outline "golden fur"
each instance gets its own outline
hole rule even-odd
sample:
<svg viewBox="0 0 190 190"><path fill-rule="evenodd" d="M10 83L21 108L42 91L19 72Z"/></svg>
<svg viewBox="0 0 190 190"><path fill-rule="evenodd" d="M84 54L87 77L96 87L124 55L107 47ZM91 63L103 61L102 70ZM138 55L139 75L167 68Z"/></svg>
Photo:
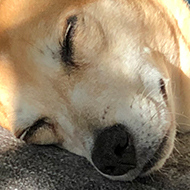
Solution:
<svg viewBox="0 0 190 190"><path fill-rule="evenodd" d="M189 99L190 91L190 13L187 5L181 0L58 0L0 0L0 125L8 129L18 137L22 139L38 119L44 118L45 124L26 140L29 143L46 144L55 143L77 154L84 156L93 163L91 157L91 152L94 140L93 131L120 123L128 127L139 141L136 146L140 156L141 149L151 147L150 159L164 137L168 136L167 142L162 153L162 157L148 173L162 166L172 151L176 128L176 124L180 126L179 130L189 131L190 119L190 103ZM73 39L74 48L73 63L68 63L62 59L61 50L63 42L69 29L68 21L73 15L77 17L77 22ZM107 176L113 179L126 180L132 180L138 176L147 161L139 156L139 164L136 170L119 177ZM149 132L150 138L146 137Z"/></svg>

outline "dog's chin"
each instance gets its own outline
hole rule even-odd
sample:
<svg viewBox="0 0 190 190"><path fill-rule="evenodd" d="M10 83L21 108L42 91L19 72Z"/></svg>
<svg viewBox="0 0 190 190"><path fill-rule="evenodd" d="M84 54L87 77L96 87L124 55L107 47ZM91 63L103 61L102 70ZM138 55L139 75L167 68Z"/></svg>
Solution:
<svg viewBox="0 0 190 190"><path fill-rule="evenodd" d="M132 181L137 178L140 174L141 172L137 169L131 170L127 173L123 175L121 175L115 176L106 174L102 172L96 167L92 161L91 162L94 167L100 174L109 179L116 181Z"/></svg>
<svg viewBox="0 0 190 190"><path fill-rule="evenodd" d="M111 175L108 175L102 172L96 167L92 161L91 161L96 170L104 176L112 180L127 181L132 181L137 178L140 177L140 178L148 176L154 172L160 169L164 164L169 157L172 152L174 146L175 130L169 130L165 137L163 138L162 142L157 150L154 154L152 158L153 159L148 160L144 166L136 166L138 167L132 170L129 170L126 174L122 175L115 176Z"/></svg>

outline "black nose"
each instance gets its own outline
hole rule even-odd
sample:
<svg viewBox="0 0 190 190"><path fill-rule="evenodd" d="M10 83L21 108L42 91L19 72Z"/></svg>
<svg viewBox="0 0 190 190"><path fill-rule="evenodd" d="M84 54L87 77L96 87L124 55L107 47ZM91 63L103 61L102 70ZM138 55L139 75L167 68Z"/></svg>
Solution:
<svg viewBox="0 0 190 190"><path fill-rule="evenodd" d="M136 158L135 149L133 141L132 135L130 135L125 126L121 125L115 125L111 127L108 127L99 133L95 141L92 153L92 160L95 165L102 173L110 175L117 176L125 174L130 170L134 169L136 166Z"/></svg>

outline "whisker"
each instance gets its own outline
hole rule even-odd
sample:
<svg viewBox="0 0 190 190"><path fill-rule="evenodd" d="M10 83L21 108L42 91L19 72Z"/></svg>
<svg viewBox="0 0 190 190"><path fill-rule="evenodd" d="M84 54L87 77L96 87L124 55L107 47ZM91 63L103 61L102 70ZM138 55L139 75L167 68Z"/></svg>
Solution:
<svg viewBox="0 0 190 190"><path fill-rule="evenodd" d="M179 127L181 125L185 126L190 127L190 124L184 123L178 123Z"/></svg>
<svg viewBox="0 0 190 190"><path fill-rule="evenodd" d="M158 90L156 89L154 89L148 93L145 97L145 100L147 98L152 94L154 94L152 93Z"/></svg>
<svg viewBox="0 0 190 190"><path fill-rule="evenodd" d="M154 182L155 182L154 178L150 175L149 176L153 183Z"/></svg>
<svg viewBox="0 0 190 190"><path fill-rule="evenodd" d="M144 94L148 88L151 84L148 84L144 89L141 94L143 97L144 95Z"/></svg>
<svg viewBox="0 0 190 190"><path fill-rule="evenodd" d="M174 111L175 115L182 116L183 116L183 117L188 119L189 117L181 113L175 112Z"/></svg>
<svg viewBox="0 0 190 190"><path fill-rule="evenodd" d="M142 86L139 88L138 89L136 92L136 94L139 94L141 95L141 97L142 100L145 92L148 88L150 84L148 86L147 85L145 89L144 87L144 89L141 93L141 94L140 93L141 88L143 88L143 86ZM135 100L134 97L133 99L130 106L132 109L133 104Z"/></svg>
<svg viewBox="0 0 190 190"><path fill-rule="evenodd" d="M151 116L150 120L152 120L157 116L157 112Z"/></svg>
<svg viewBox="0 0 190 190"><path fill-rule="evenodd" d="M163 102L161 102L159 106L156 108L158 109L166 104Z"/></svg>
<svg viewBox="0 0 190 190"><path fill-rule="evenodd" d="M181 152L178 150L176 146L174 146L174 150L181 156L182 156Z"/></svg>

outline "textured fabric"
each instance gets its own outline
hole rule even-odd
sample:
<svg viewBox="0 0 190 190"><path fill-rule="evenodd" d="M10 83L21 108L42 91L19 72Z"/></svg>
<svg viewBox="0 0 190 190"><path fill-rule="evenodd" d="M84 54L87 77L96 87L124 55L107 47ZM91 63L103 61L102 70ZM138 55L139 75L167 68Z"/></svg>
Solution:
<svg viewBox="0 0 190 190"><path fill-rule="evenodd" d="M100 175L89 163L86 159L75 155L53 146L45 146L27 145L16 139L7 131L0 127L0 190L68 190L76 189L97 190L140 190L190 190L190 134L180 136L176 146L180 152L176 151L164 168L153 176L146 178L139 179L131 183L125 182L118 182L109 180ZM189 4L190 0L188 0Z"/></svg>
<svg viewBox="0 0 190 190"><path fill-rule="evenodd" d="M131 183L125 182L118 182L107 179L98 173L85 158L77 156L69 152L53 146L44 146L28 145L16 139L7 131L0 127L0 190L68 190L76 189L97 190L118 190L122 189L127 190L154 190L158 189L163 190L186 190L190 189L190 135L181 136L180 140L178 140L178 149L182 151L179 153L175 152L174 156L168 161L164 169L163 169L152 177L139 179Z"/></svg>

